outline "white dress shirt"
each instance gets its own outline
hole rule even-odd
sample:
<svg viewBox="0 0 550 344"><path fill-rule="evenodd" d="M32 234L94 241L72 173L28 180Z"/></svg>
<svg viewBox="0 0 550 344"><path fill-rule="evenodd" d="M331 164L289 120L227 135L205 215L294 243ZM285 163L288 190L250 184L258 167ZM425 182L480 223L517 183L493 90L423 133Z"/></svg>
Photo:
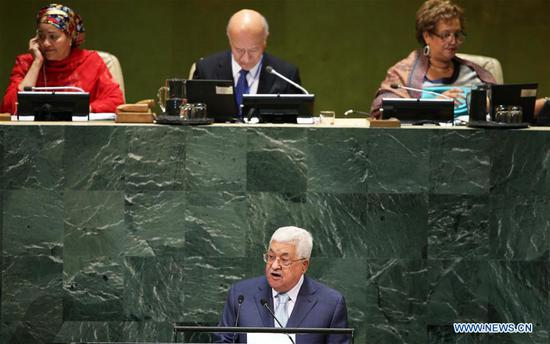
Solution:
<svg viewBox="0 0 550 344"><path fill-rule="evenodd" d="M247 75L247 81L249 88L248 94L257 94L258 87L261 68L263 57L249 72ZM231 53L232 67L232 73L234 80L234 85L236 86L240 76L240 72L242 68L240 66L234 58Z"/></svg>
<svg viewBox="0 0 550 344"><path fill-rule="evenodd" d="M289 297L289 300L287 304L287 313L290 320L290 318L291 314L295 305L300 289L304 281L304 275L302 275L300 279L296 285L286 293ZM276 309L278 300L276 296L280 293L272 289L272 296L274 308ZM274 326L278 327L277 326L276 321L274 319Z"/></svg>

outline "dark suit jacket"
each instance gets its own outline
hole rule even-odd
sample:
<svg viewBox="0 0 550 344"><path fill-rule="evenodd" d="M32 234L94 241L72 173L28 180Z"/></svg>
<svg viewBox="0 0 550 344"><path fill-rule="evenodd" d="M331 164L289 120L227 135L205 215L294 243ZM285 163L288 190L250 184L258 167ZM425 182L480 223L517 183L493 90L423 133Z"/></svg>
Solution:
<svg viewBox="0 0 550 344"><path fill-rule="evenodd" d="M276 71L299 84L301 83L298 68L293 65L264 52L260 74L257 94L285 94L302 93L300 90L274 75L265 71L266 66L272 66ZM196 64L196 69L192 79L233 80L231 61L231 50L220 52L199 60Z"/></svg>
<svg viewBox="0 0 550 344"><path fill-rule="evenodd" d="M293 310L286 326L290 327L317 328L341 328L348 327L347 316L347 310L344 298L340 293L312 279L305 276ZM238 296L243 294L244 300L241 306L239 321L237 325L241 327L274 327L274 319L261 303L262 298L267 300L272 311L274 311L273 305L272 290L267 281L266 276L241 281L233 285L230 289L219 326L235 326L235 321L238 305ZM296 344L313 343L349 343L349 336L339 335L328 336L324 335L296 334ZM233 334L219 334L218 342L232 342ZM246 334L237 334L236 342L246 342Z"/></svg>

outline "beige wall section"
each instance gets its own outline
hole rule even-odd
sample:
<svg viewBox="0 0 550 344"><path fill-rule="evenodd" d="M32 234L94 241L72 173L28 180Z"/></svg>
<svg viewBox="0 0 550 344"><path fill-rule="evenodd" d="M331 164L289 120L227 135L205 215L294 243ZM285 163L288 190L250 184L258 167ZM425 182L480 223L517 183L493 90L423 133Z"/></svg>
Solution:
<svg viewBox="0 0 550 344"><path fill-rule="evenodd" d="M226 48L225 27L228 17L239 8L253 8L265 14L270 23L271 35L268 48L270 52L300 66L304 86L317 95L317 110L334 109L340 116L347 108L368 109L374 93L387 68L418 46L414 37L414 15L421 1L403 0L291 0L266 1L188 0L78 0L64 2L82 14L87 30L87 41L83 47L111 52L119 58L123 68L126 86L126 97L128 101L154 97L163 79L173 76L186 77L190 66L198 58ZM502 64L506 82L539 82L541 95L550 95L550 48L548 41L550 30L550 0L545 0L466 0L457 2L466 8L468 37L461 52L497 57ZM0 37L0 89L4 92L15 56L26 50L29 38L34 34L34 17L38 9L49 2L25 0L7 1L2 8L3 28Z"/></svg>

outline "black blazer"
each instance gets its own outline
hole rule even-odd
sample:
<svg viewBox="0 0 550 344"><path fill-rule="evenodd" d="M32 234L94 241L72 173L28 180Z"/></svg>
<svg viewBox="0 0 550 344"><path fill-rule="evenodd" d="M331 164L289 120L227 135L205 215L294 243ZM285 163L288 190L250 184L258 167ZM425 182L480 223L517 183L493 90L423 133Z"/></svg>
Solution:
<svg viewBox="0 0 550 344"><path fill-rule="evenodd" d="M264 53L260 74L257 94L283 94L304 93L285 81L272 74L269 73L264 69L268 66L272 66L276 71L299 84L301 83L298 68L293 65L271 55ZM233 78L231 64L231 50L220 52L199 60L196 64L196 68L192 79L232 80Z"/></svg>

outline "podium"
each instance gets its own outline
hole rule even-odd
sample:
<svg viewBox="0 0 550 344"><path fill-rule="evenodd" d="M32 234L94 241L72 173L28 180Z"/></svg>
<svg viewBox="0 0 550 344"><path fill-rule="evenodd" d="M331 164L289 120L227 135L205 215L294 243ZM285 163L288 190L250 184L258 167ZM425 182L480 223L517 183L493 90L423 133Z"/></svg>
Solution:
<svg viewBox="0 0 550 344"><path fill-rule="evenodd" d="M208 326L187 326L174 324L173 329L174 332L173 337L174 344L177 342L179 333L190 332L222 333L271 333L294 334L323 334L332 335L337 334L350 336L350 343L353 344L354 340L354 328L294 328L286 327L288 328L266 327L230 327Z"/></svg>

